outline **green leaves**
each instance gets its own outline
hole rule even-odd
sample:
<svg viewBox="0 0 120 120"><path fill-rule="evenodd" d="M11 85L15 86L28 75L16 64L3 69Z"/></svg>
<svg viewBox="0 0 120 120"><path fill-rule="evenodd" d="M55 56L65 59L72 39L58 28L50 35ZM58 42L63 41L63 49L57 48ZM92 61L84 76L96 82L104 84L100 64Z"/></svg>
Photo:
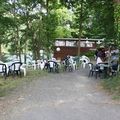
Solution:
<svg viewBox="0 0 120 120"><path fill-rule="evenodd" d="M8 0L0 0L0 39L1 43L8 43L13 46L13 42L15 42L19 43L19 47L21 48L21 53L28 50L35 51L37 50L37 52L42 48L48 50L50 45L52 49L54 45L55 38L60 37L79 37L79 36L81 32L81 37L98 38L106 38L109 42L109 39L119 39L120 35L120 28L119 17L120 11L119 9L120 7L114 3L113 4L113 0L96 0L98 1L90 0L12 0L12 3ZM18 50L15 51L20 51L20 49ZM12 49L13 47L9 48Z"/></svg>

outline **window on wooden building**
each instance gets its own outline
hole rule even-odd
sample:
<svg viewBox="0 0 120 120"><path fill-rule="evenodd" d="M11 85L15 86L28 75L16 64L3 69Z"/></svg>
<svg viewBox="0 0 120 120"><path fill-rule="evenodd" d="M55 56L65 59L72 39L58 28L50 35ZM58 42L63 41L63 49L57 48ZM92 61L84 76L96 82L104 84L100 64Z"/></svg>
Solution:
<svg viewBox="0 0 120 120"><path fill-rule="evenodd" d="M65 46L65 41L56 41L55 44L55 46Z"/></svg>
<svg viewBox="0 0 120 120"><path fill-rule="evenodd" d="M76 41L66 41L66 46L71 46L72 47L76 46Z"/></svg>

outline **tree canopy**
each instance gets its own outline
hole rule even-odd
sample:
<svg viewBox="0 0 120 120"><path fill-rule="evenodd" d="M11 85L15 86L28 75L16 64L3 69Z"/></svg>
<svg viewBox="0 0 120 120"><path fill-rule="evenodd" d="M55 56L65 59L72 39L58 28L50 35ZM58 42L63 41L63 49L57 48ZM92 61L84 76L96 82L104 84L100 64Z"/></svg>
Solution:
<svg viewBox="0 0 120 120"><path fill-rule="evenodd" d="M0 3L0 47L1 45L5 45L7 46L10 53L20 56L20 54L25 53L25 55L27 51L31 51L34 55L34 58L37 59L39 58L39 53L40 49L43 49L48 52L52 50L54 45L55 38L64 37L82 37L87 38L85 37L94 38L104 38L106 42L111 41L119 45L120 43L119 41L120 37L120 7L119 3L114 0L96 0L98 1L90 0L36 0L1 0ZM1 46L0 49L0 55L2 54L1 51Z"/></svg>

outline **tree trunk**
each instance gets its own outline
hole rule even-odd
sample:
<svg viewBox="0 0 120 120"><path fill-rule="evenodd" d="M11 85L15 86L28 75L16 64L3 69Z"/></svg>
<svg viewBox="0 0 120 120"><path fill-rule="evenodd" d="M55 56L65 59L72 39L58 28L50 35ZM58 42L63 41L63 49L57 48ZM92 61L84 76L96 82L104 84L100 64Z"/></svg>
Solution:
<svg viewBox="0 0 120 120"><path fill-rule="evenodd" d="M119 3L120 3L120 0L113 0L114 2Z"/></svg>
<svg viewBox="0 0 120 120"><path fill-rule="evenodd" d="M17 37L16 35L17 41L17 56L19 56L19 59L21 63L21 48L19 47L21 47L20 43L19 34L19 29L17 25Z"/></svg>
<svg viewBox="0 0 120 120"><path fill-rule="evenodd" d="M2 44L0 44L0 60L2 60Z"/></svg>
<svg viewBox="0 0 120 120"><path fill-rule="evenodd" d="M83 9L83 0L81 0L81 9L79 13L79 35L78 48L78 56L80 56L80 46L81 40L82 28L82 21L83 23L82 19Z"/></svg>
<svg viewBox="0 0 120 120"><path fill-rule="evenodd" d="M25 42L24 55L24 62L26 65L27 55L26 57L27 49L27 44L28 36L29 24L28 22L29 18L29 11L27 5L26 6L26 23L27 29L26 27L26 31L25 35L26 33L25 38Z"/></svg>

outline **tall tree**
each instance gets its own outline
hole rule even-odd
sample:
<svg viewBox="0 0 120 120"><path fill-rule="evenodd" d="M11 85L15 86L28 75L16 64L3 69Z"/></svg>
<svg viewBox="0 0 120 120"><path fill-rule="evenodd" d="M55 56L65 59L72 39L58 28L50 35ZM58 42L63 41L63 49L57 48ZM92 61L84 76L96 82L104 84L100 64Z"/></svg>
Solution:
<svg viewBox="0 0 120 120"><path fill-rule="evenodd" d="M0 3L0 58L1 60L2 52L2 46L1 48L2 44L5 44L6 43L6 39L4 39L6 35L6 31L12 26L13 26L13 21L7 14L10 9L9 10L9 5L7 4L7 0L1 0Z"/></svg>
<svg viewBox="0 0 120 120"><path fill-rule="evenodd" d="M114 5L115 12L114 10L115 23L116 37L116 41L114 42L118 45L119 45L120 48L120 4L116 3Z"/></svg>
<svg viewBox="0 0 120 120"><path fill-rule="evenodd" d="M100 0L92 2L93 1L88 0L89 4L89 8L91 9L91 16L90 14L91 18L90 17L91 21L90 23L91 23L87 30L87 31L90 37L91 35L91 37L94 36L96 38L106 38L107 41L111 40L109 39L114 39L116 36L116 32L114 26L115 19L114 18L114 4L113 0L102 0L102 1Z"/></svg>
<svg viewBox="0 0 120 120"><path fill-rule="evenodd" d="M80 1L72 0L67 0L65 1L61 0L62 3L66 6L67 6L67 8L72 10L73 11L75 15L75 19L74 23L73 28L76 29L75 33L72 33L73 36L77 36L79 38L78 47L78 52L76 53L79 57L80 55L80 44L81 38L83 35L83 33L84 27L83 27L87 18L88 13L87 8L87 1L85 0L78 0Z"/></svg>

